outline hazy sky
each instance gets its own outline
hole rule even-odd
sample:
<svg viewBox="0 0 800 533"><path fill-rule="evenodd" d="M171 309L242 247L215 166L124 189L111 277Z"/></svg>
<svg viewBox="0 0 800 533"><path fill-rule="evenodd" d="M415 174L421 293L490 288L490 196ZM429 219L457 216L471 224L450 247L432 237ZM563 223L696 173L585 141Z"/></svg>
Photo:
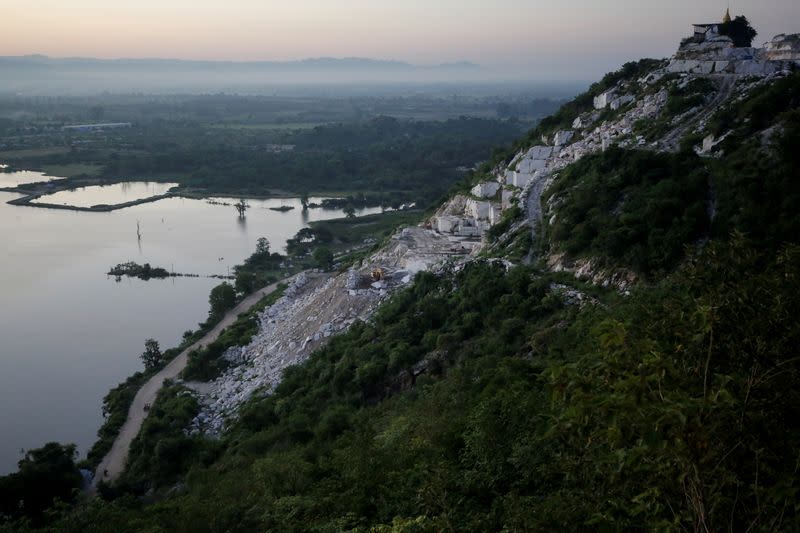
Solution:
<svg viewBox="0 0 800 533"><path fill-rule="evenodd" d="M710 22L720 19L728 3L724 0L0 0L0 55L43 54L57 56L185 58L189 59L280 60L327 56L352 56L395 59L424 64L466 60L497 67L519 66L526 70L547 68L549 76L591 78L627 60L645 56L664 57L672 53L692 22ZM759 32L759 43L778 33L800 32L800 0L732 0L732 14L745 13Z"/></svg>

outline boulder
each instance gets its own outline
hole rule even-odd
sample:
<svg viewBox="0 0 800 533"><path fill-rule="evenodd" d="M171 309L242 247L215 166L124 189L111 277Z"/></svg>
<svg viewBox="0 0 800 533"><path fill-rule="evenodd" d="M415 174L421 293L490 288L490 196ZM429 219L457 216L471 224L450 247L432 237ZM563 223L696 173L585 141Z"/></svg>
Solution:
<svg viewBox="0 0 800 533"><path fill-rule="evenodd" d="M559 147L565 145L570 142L574 135L574 132L569 130L565 130L557 132L554 136L554 140L553 142L554 146Z"/></svg>
<svg viewBox="0 0 800 533"><path fill-rule="evenodd" d="M490 181L477 184L471 189L471 193L475 196L482 198L486 198L494 196L500 188L500 184L495 181Z"/></svg>
<svg viewBox="0 0 800 533"><path fill-rule="evenodd" d="M595 109L605 109L616 96L615 91L612 89L601 94L597 96L593 99L593 104Z"/></svg>

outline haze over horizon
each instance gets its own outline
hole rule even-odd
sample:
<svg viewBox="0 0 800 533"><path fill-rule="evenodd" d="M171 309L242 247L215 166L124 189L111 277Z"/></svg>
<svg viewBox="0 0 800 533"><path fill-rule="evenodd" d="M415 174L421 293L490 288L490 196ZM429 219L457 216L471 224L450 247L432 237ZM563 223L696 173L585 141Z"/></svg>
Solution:
<svg viewBox="0 0 800 533"><path fill-rule="evenodd" d="M720 20L728 4L722 0L689 1L621 0L564 0L556 4L537 0L498 0L490 4L476 0L441 0L432 5L421 0L392 1L344 0L334 3L310 0L288 4L276 1L232 0L228 2L178 0L107 3L96 0L77 0L67 4L54 0L38 0L34 7L26 0L5 0L0 7L0 19L6 22L0 37L0 56L45 55L52 57L139 58L246 61L285 61L322 57L365 57L427 65L467 61L483 65L487 73L502 72L523 79L592 79L619 66L622 62L643 57L666 57L673 53L681 37L688 35L690 23ZM796 32L800 23L800 3L795 0L738 0L730 3L732 15L745 14L760 33L755 42L762 43L776 34Z"/></svg>

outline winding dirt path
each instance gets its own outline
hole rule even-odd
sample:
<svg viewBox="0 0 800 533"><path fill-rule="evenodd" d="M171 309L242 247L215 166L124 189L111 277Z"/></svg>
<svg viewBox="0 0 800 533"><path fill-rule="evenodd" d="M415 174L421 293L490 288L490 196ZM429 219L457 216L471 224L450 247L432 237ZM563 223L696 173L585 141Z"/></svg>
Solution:
<svg viewBox="0 0 800 533"><path fill-rule="evenodd" d="M145 404L152 404L166 379L175 379L186 366L189 352L206 346L218 338L222 331L236 321L239 315L247 311L265 296L275 291L281 283L290 283L297 275L295 275L260 289L247 297L233 309L227 313L215 327L199 340L185 349L161 370L150 378L139 390L135 396L128 413L128 416L110 450L96 468L92 484L93 490L99 481L111 482L117 478L124 470L131 443L138 433L147 415Z"/></svg>

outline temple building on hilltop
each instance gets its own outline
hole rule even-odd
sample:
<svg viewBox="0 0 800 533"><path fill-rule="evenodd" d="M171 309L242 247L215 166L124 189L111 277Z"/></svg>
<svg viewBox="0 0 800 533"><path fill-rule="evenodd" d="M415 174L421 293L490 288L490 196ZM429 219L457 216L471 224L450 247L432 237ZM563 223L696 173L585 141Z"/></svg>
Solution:
<svg viewBox="0 0 800 533"><path fill-rule="evenodd" d="M725 14L721 23L699 24L694 24L694 33L693 40L698 43L702 43L720 36L720 28L722 25L730 23L732 20L728 9Z"/></svg>

